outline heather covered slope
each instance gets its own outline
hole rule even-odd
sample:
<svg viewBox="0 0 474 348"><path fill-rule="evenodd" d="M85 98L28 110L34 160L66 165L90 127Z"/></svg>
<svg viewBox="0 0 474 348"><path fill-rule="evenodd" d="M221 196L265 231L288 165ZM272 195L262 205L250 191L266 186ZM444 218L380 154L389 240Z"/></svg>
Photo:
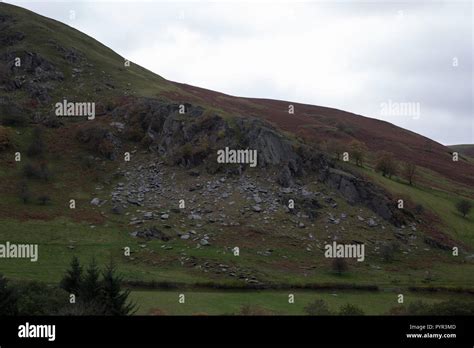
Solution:
<svg viewBox="0 0 474 348"><path fill-rule="evenodd" d="M453 164L451 149L430 139L387 122L331 108L281 101L264 99L238 98L183 84L176 85L194 95L197 100L204 100L214 107L218 107L224 110L231 110L237 114L258 116L267 120L287 131L301 136L313 142L321 143L329 139L337 139L349 144L354 139L365 143L372 153L384 150L394 153L400 161L411 161L440 175L445 179L463 187L472 188L474 184L474 163L465 159ZM290 104L295 106L295 115L289 115L287 109ZM178 94L172 94L171 97L178 98Z"/></svg>
<svg viewBox="0 0 474 348"><path fill-rule="evenodd" d="M4 44L0 52L4 57L15 51L20 51L20 57L32 52L47 59L59 73L59 78L46 82L42 88L32 87L29 96L19 93L26 105L35 104L35 99L44 100L58 99L66 93L71 100L100 98L104 108L116 98L127 96L141 96L163 98L178 102L191 102L222 113L240 116L253 116L265 119L283 130L302 136L309 141L321 144L328 139L338 139L347 143L355 139L364 143L373 153L383 150L393 152L400 161L410 161L439 175L448 181L462 187L459 192L463 191L464 187L474 187L474 163L464 158L453 164L450 148L422 136L389 123L339 110L325 107L300 104L284 101L233 97L209 90L169 81L133 63L128 67L124 67L125 57L121 57L110 49L91 38L68 26L17 7L0 3L2 10L2 31ZM291 104L295 106L295 115L289 115L287 107ZM450 190L449 186L440 184L441 188ZM61 88L56 88L57 83L61 84ZM50 106L45 102L44 107Z"/></svg>

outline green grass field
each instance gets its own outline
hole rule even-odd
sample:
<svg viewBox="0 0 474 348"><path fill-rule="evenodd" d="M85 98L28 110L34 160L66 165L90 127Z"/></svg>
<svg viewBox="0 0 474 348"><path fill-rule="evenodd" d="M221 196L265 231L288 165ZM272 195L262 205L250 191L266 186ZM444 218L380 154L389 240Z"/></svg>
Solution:
<svg viewBox="0 0 474 348"><path fill-rule="evenodd" d="M382 292L326 291L267 291L253 291L239 292L231 291L225 292L207 291L135 291L131 292L131 298L139 307L136 314L141 315L155 314L174 315L197 315L201 314L216 315L226 315L239 314L243 306L262 310L266 314L305 315L304 308L311 302L317 299L321 299L327 302L331 311L338 312L343 305L352 304L362 309L366 315L385 314L393 307L401 305L397 302L399 292L391 291ZM453 295L441 294L424 294L405 292L401 292L404 296L404 303L400 306L405 306L414 301L422 301L430 304L448 300ZM463 295L456 295L457 299L473 300L473 296ZM179 294L185 294L185 303L179 303ZM294 303L289 303L289 294L294 294Z"/></svg>

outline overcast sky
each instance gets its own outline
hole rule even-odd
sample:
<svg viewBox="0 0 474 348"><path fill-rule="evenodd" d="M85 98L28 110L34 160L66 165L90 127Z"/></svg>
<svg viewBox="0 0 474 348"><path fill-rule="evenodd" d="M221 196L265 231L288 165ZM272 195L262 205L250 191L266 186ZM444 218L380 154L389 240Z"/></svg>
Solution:
<svg viewBox="0 0 474 348"><path fill-rule="evenodd" d="M120 2L98 1L77 2L59 1L7 1L68 24L95 38L125 57L168 79L239 96L279 99L332 107L388 121L426 136L445 144L474 143L473 82L473 7L471 1L448 1L444 2L418 1L363 2L357 1L301 1L267 1L174 1ZM413 109L398 115L395 108L407 102ZM76 18L70 18L73 10ZM386 110L388 102L393 106Z"/></svg>

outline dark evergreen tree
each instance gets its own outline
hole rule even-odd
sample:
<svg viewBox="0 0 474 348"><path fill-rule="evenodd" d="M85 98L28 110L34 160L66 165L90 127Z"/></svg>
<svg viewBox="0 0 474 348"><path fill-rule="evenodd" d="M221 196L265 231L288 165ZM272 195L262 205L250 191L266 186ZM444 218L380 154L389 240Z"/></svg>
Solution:
<svg viewBox="0 0 474 348"><path fill-rule="evenodd" d="M130 293L130 289L122 290L121 288L122 278L116 274L116 270L115 265L111 262L103 273L102 287L102 291L104 310L104 315L132 315L136 310L136 305L128 301L128 297Z"/></svg>
<svg viewBox="0 0 474 348"><path fill-rule="evenodd" d="M70 266L62 280L61 279L60 287L66 291L71 294L79 295L81 289L83 278L82 271L83 271L78 259L75 255L72 259Z"/></svg>
<svg viewBox="0 0 474 348"><path fill-rule="evenodd" d="M87 269L81 286L80 293L80 297L83 302L90 302L99 301L101 294L101 285L99 280L100 272L95 259L92 259Z"/></svg>

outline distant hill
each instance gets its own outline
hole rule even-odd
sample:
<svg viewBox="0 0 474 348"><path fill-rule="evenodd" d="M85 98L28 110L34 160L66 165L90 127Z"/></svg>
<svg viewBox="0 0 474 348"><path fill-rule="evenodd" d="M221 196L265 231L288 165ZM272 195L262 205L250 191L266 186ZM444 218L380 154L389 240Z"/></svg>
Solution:
<svg viewBox="0 0 474 348"><path fill-rule="evenodd" d="M449 148L462 154L469 157L474 158L474 144L461 144L459 145L450 145Z"/></svg>

